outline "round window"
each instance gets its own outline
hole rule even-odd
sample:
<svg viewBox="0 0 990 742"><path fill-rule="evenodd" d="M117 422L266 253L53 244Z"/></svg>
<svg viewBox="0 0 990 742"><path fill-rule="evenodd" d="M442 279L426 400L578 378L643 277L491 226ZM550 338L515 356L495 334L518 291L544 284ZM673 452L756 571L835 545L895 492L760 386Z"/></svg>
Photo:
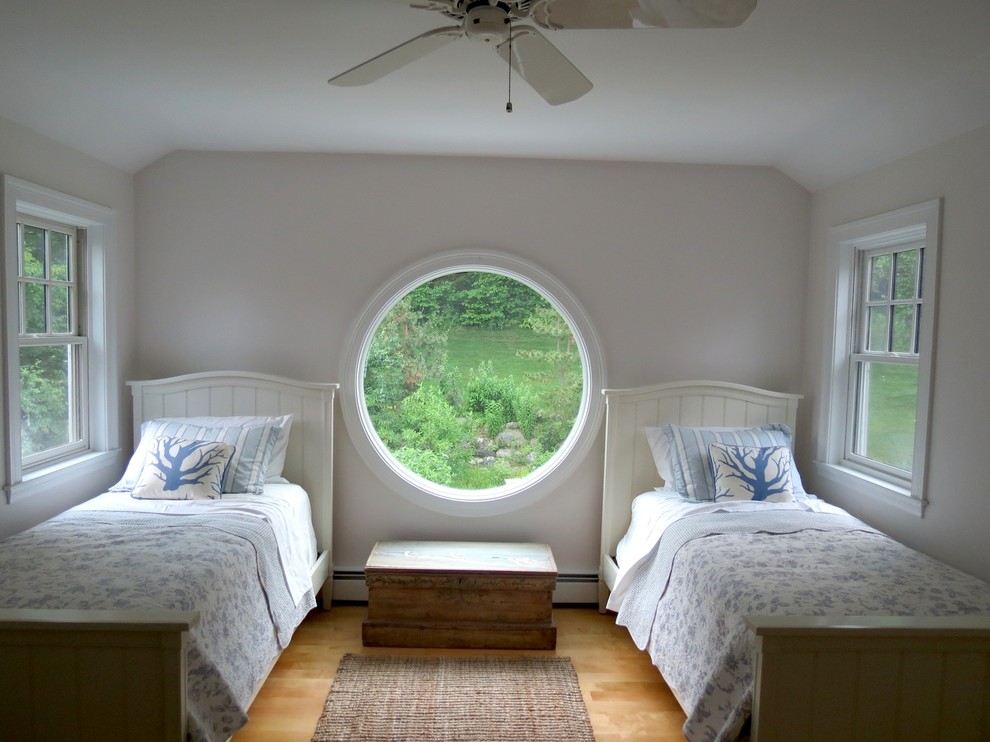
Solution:
<svg viewBox="0 0 990 742"><path fill-rule="evenodd" d="M593 437L601 414L601 358L594 332L571 295L544 272L527 263L495 253L458 253L436 257L409 269L383 289L365 309L350 341L343 374L355 393L344 396L345 421L363 458L392 489L424 506L446 513L475 514L512 510L545 494L573 468Z"/></svg>

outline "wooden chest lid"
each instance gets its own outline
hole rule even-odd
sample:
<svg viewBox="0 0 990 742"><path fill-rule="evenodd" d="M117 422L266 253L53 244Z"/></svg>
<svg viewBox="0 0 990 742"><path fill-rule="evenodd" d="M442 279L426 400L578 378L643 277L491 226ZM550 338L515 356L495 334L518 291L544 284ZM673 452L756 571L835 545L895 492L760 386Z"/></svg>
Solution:
<svg viewBox="0 0 990 742"><path fill-rule="evenodd" d="M454 573L485 574L489 573L529 575L557 575L557 568L550 548L547 544L500 542L401 541L383 541L375 544L366 565L366 573L387 572Z"/></svg>

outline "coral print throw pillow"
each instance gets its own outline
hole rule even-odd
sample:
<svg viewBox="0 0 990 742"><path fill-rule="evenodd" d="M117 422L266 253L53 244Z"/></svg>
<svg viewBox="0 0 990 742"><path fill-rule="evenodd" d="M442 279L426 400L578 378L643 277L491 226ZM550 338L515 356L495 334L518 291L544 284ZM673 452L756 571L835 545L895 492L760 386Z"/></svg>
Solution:
<svg viewBox="0 0 990 742"><path fill-rule="evenodd" d="M132 492L132 497L140 499L170 499L175 500L218 499L222 497L224 477L236 447L227 443L214 441L200 441L174 437L160 437L155 440L147 455L139 478Z"/></svg>
<svg viewBox="0 0 990 742"><path fill-rule="evenodd" d="M714 481L715 501L742 500L751 500L773 502L789 502L795 500L791 479L792 461L788 446L769 446L763 447L726 444L713 442L708 446Z"/></svg>

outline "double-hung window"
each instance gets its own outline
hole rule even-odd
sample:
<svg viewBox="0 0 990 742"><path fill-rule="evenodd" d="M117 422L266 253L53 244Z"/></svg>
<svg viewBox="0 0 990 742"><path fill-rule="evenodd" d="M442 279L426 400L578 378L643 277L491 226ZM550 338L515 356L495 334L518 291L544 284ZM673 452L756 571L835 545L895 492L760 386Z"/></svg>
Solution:
<svg viewBox="0 0 990 742"><path fill-rule="evenodd" d="M940 202L934 201L834 228L828 233L829 265L835 282L826 356L829 364L824 375L819 452L820 473L864 496L878 496L919 514L923 511L930 392L933 368L935 299Z"/></svg>
<svg viewBox="0 0 990 742"><path fill-rule="evenodd" d="M920 323L923 312L921 284L924 268L925 247L923 242L860 251L857 269L856 328L853 351L850 358L850 409L845 456L867 470L873 469L895 480L909 477L913 467L920 341Z"/></svg>
<svg viewBox="0 0 990 742"><path fill-rule="evenodd" d="M5 397L3 478L9 501L55 488L60 480L77 476L92 468L114 465L118 448L116 375L111 342L113 318L108 293L114 253L114 215L112 210L5 175L3 180L4 310L4 377Z"/></svg>
<svg viewBox="0 0 990 742"><path fill-rule="evenodd" d="M72 226L19 216L17 222L17 244L18 360L21 466L25 469L69 456L88 447L88 421L85 416L87 339L79 323L78 230Z"/></svg>

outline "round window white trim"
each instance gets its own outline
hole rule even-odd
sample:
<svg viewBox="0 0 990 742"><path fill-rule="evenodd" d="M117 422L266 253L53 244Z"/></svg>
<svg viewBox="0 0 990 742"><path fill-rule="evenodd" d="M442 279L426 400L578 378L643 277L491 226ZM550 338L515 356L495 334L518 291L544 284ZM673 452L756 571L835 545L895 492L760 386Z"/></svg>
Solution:
<svg viewBox="0 0 990 742"><path fill-rule="evenodd" d="M596 437L604 407L604 400L600 390L606 385L603 356L597 334L584 311L571 293L546 271L527 261L498 252L460 250L437 255L417 263L404 270L375 294L365 306L350 333L342 361L341 378L345 380L341 396L343 418L351 439L365 463L385 484L405 498L425 508L448 515L472 516L502 514L529 505L561 485L583 459ZM581 357L584 375L582 398L574 427L557 452L541 467L524 478L496 488L474 491L445 487L426 480L402 466L381 441L366 410L364 395L364 369L371 341L380 323L397 302L421 284L450 273L474 271L502 274L517 280L535 290L548 300L570 325Z"/></svg>

